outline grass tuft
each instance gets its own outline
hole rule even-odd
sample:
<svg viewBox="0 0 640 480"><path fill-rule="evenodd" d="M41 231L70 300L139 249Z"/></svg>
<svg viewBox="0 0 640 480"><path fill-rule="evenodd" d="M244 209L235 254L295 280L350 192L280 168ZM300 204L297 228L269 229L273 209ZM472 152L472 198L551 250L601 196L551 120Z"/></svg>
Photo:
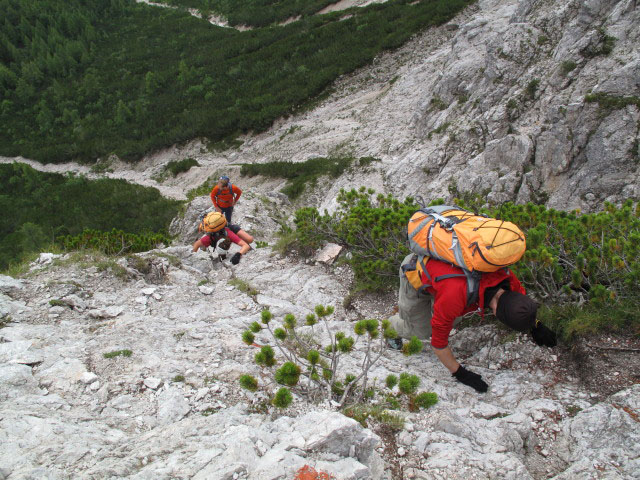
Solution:
<svg viewBox="0 0 640 480"><path fill-rule="evenodd" d="M132 351L127 349L122 349L124 350L118 350L102 354L104 358L114 358L120 356L129 357L132 355Z"/></svg>

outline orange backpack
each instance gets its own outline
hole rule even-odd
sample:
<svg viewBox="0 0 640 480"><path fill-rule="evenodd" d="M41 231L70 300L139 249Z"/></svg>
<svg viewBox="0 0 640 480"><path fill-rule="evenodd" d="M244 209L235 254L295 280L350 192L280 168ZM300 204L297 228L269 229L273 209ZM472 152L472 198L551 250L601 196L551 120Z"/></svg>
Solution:
<svg viewBox="0 0 640 480"><path fill-rule="evenodd" d="M526 241L523 232L513 223L477 215L455 206L433 206L423 208L414 213L408 224L408 235L410 250L418 255L414 262L403 269L407 278L416 289L424 291L425 287L420 280L420 273L425 270L424 257L434 258L462 268L464 274L446 276L466 276L468 285L468 305L476 298L481 272L493 272L517 262L523 255L526 249Z"/></svg>
<svg viewBox="0 0 640 480"><path fill-rule="evenodd" d="M522 257L526 249L526 241L523 232L513 223L473 214L458 207L446 206L425 207L414 213L408 224L408 235L411 250L420 256L427 256L453 264L469 271L492 272L513 264Z"/></svg>

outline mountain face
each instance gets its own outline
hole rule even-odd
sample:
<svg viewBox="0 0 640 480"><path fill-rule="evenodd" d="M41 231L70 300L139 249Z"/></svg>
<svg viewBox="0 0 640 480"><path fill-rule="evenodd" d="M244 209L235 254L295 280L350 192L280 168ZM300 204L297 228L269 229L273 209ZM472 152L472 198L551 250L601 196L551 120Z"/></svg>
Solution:
<svg viewBox="0 0 640 480"><path fill-rule="evenodd" d="M211 206L207 195L196 198L172 227L179 236L176 246L116 260L91 256L42 254L22 280L0 277L0 479L56 478L211 479L291 479L307 465L342 479L539 479L636 478L638 470L640 389L634 382L638 354L609 351L621 361L615 370L598 370L569 360L570 352L560 347L550 350L537 347L527 335L513 335L492 325L464 329L452 335L451 344L458 358L488 381L490 388L484 396L454 381L429 350L411 357L385 350L370 375L382 392L385 376L407 372L419 376L422 390L436 392L440 402L426 411L398 410L405 426L394 432L372 420L367 428L338 412L331 402L314 403L297 394L293 406L279 411L268 402L278 388L271 372L253 362L257 349L242 342L241 334L268 307L278 320L290 312L301 320L319 304L337 307L328 324L331 330L351 332L357 319L388 317L396 301L394 295L347 299L352 277L345 267L276 256L269 247L253 249L237 267L191 250L199 214ZM165 194L180 198L207 179L227 172L245 191L233 218L262 241L273 243L273 235L293 210L289 200L278 191L285 181L240 177L238 164L329 156L372 156L381 160L318 185L304 197L305 204L333 209L338 190L364 185L399 196L449 197L453 191L482 193L489 202L538 200L562 209L598 210L603 202L639 198L638 161L640 7L633 1L480 0L449 24L422 34L397 51L380 57L372 66L340 80L331 95L312 110L284 119L264 134L243 136L243 146L214 154L199 140L149 155L136 166L111 161L114 171L99 174L160 187ZM170 160L194 157L200 165L159 185L154 179ZM356 371L364 356L363 345L357 345L354 356L344 360L344 372ZM258 392L242 391L237 379L248 372L259 380ZM86 167L69 164L40 166L48 170L74 170L93 175ZM261 346L273 340L263 329L254 341Z"/></svg>

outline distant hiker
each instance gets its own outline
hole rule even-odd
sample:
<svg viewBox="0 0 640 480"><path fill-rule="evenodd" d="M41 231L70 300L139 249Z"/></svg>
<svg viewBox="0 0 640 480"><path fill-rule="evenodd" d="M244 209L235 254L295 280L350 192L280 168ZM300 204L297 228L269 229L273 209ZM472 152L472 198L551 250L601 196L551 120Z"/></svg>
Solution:
<svg viewBox="0 0 640 480"><path fill-rule="evenodd" d="M515 275L503 265L508 265L518 260L524 252L524 236L517 226L498 220L476 216L457 207L426 207L414 214L408 228L411 249L415 252L405 257L399 269L400 281L398 307L400 311L389 319L400 338L389 340L389 347L396 349L402 349L402 338L408 339L415 335L420 339L431 339L432 348L436 356L458 381L480 392L487 392L488 386L479 375L465 368L457 362L448 344L449 333L461 319L462 315L475 311L482 313L488 307L500 321L514 330L531 333L534 342L541 346L552 347L556 345L556 334L536 320L537 304L525 295L525 290ZM472 247L470 251L464 251L466 245ZM455 263L462 263L467 268L462 268ZM471 242L467 234L475 236Z"/></svg>
<svg viewBox="0 0 640 480"><path fill-rule="evenodd" d="M250 244L255 238L243 230L237 225L227 225L227 219L219 212L211 212L205 216L199 226L199 230L206 233L193 244L193 253L201 249L205 250L209 245L213 248L220 247L224 250L228 250L231 242L235 243L241 247L240 251L235 253L231 258L231 263L235 265L239 263L241 256L248 252L251 248Z"/></svg>
<svg viewBox="0 0 640 480"><path fill-rule="evenodd" d="M224 214L228 223L230 223L232 218L233 208L242 194L242 190L238 187L230 183L229 177L225 176L221 176L217 184L212 190L210 196L216 211Z"/></svg>

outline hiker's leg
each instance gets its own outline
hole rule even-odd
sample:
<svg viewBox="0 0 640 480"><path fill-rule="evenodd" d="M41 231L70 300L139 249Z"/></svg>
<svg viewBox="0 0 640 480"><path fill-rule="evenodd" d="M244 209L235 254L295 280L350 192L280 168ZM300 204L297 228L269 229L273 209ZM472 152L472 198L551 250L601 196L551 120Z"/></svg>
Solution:
<svg viewBox="0 0 640 480"><path fill-rule="evenodd" d="M233 206L225 208L223 208L221 209L223 214L225 215L228 225L229 223L230 225L231 221L233 210Z"/></svg>
<svg viewBox="0 0 640 480"><path fill-rule="evenodd" d="M235 233L243 240L247 243L249 244L253 242L254 241L254 237L245 231L241 229Z"/></svg>
<svg viewBox="0 0 640 480"><path fill-rule="evenodd" d="M398 298L398 313L389 319L393 328L394 328L400 337L408 339L415 335L420 339L428 339L431 335L431 322L433 298L429 293L418 293L408 281L400 266L400 284ZM402 263L402 265L408 262L412 255L408 255Z"/></svg>

